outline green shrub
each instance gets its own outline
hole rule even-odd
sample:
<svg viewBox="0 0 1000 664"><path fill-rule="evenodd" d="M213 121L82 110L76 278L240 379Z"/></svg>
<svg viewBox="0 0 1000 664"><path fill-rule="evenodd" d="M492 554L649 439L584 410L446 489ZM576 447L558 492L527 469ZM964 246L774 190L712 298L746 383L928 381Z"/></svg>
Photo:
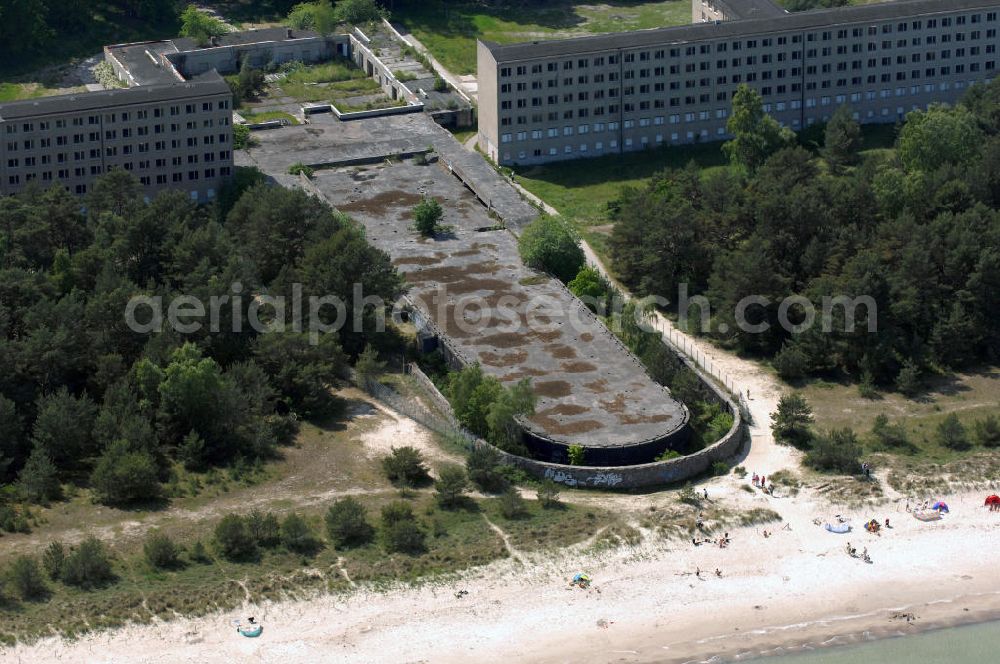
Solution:
<svg viewBox="0 0 1000 664"><path fill-rule="evenodd" d="M249 127L242 124L233 124L233 143L234 149L238 150L247 149L253 146L254 142Z"/></svg>
<svg viewBox="0 0 1000 664"><path fill-rule="evenodd" d="M401 501L394 501L381 508L381 537L384 548L389 552L395 552L411 554L419 554L425 550L425 533L418 525L410 505Z"/></svg>
<svg viewBox="0 0 1000 664"><path fill-rule="evenodd" d="M10 583L19 597L23 600L32 600L44 598L48 593L48 588L45 583L42 573L35 558L22 555L16 558L11 565L9 572Z"/></svg>
<svg viewBox="0 0 1000 664"><path fill-rule="evenodd" d="M797 345L791 344L786 342L782 349L772 358L772 363L781 378L787 381L792 381L801 379L808 373L808 359L806 355Z"/></svg>
<svg viewBox="0 0 1000 664"><path fill-rule="evenodd" d="M280 525L276 516L270 512L264 512L254 509L245 518L247 530L250 535L258 546L267 548L276 546L280 541Z"/></svg>
<svg viewBox="0 0 1000 664"><path fill-rule="evenodd" d="M444 212L439 202L436 199L424 197L413 209L413 217L417 231L424 237L432 237L439 229L439 223L443 216Z"/></svg>
<svg viewBox="0 0 1000 664"><path fill-rule="evenodd" d="M392 448L391 454L383 458L382 463L383 470L387 478L393 483L405 487L416 487L429 483L430 477L422 455L417 449L408 446L397 448Z"/></svg>
<svg viewBox="0 0 1000 664"><path fill-rule="evenodd" d="M374 528L367 520L365 510L361 503L352 497L347 497L334 502L327 512L325 518L328 537L335 547L342 548L363 545L371 541L374 534Z"/></svg>
<svg viewBox="0 0 1000 664"><path fill-rule="evenodd" d="M578 444L570 444L567 449L567 453L569 464L576 466L584 465L586 451L584 447Z"/></svg>
<svg viewBox="0 0 1000 664"><path fill-rule="evenodd" d="M713 476L723 476L728 474L730 467L726 462L722 461L715 461L711 467L711 471Z"/></svg>
<svg viewBox="0 0 1000 664"><path fill-rule="evenodd" d="M206 563L210 561L208 553L204 545L201 540L196 540L189 550L188 557L193 562L202 563Z"/></svg>
<svg viewBox="0 0 1000 664"><path fill-rule="evenodd" d="M481 491L489 493L500 493L510 484L501 471L501 458L498 452L486 446L482 445L473 448L466 460L466 467L469 478Z"/></svg>
<svg viewBox="0 0 1000 664"><path fill-rule="evenodd" d="M975 439L978 444L990 448L1000 447L1000 421L995 415L987 415L985 418L977 419L974 424Z"/></svg>
<svg viewBox="0 0 1000 664"><path fill-rule="evenodd" d="M542 214L524 230L518 241L520 255L527 266L550 273L565 283L574 279L585 264L585 257L576 234L566 221Z"/></svg>
<svg viewBox="0 0 1000 664"><path fill-rule="evenodd" d="M898 450L909 450L913 449L913 445L909 440L904 426L901 423L891 424L888 418L885 414L879 414L874 420L872 428L872 435L875 442L878 446L889 449Z"/></svg>
<svg viewBox="0 0 1000 664"><path fill-rule="evenodd" d="M560 485L551 479L547 479L542 482L537 490L537 498L540 505L545 509L556 507L559 505Z"/></svg>
<svg viewBox="0 0 1000 664"><path fill-rule="evenodd" d="M300 162L296 162L289 167L287 172L292 175L304 175L308 178L312 178L315 172L313 168Z"/></svg>
<svg viewBox="0 0 1000 664"><path fill-rule="evenodd" d="M701 500L697 493L689 481L678 493L678 499L681 503L697 507L701 505Z"/></svg>
<svg viewBox="0 0 1000 664"><path fill-rule="evenodd" d="M58 478L58 472L50 456L39 446L35 446L19 475L18 479L20 492L28 502L42 504L47 504L51 501L60 499L62 495L61 487Z"/></svg>
<svg viewBox="0 0 1000 664"><path fill-rule="evenodd" d="M898 391L905 396L912 397L916 395L921 391L922 387L921 371L917 364L912 361L907 361L900 370L896 378L895 384Z"/></svg>
<svg viewBox="0 0 1000 664"><path fill-rule="evenodd" d="M451 508L460 505L469 486L467 474L459 465L447 465L440 470L439 477L435 484L438 499L442 506Z"/></svg>
<svg viewBox="0 0 1000 664"><path fill-rule="evenodd" d="M42 566L50 579L57 581L62 578L66 557L65 549L61 543L62 542L54 541L47 546L42 555Z"/></svg>
<svg viewBox="0 0 1000 664"><path fill-rule="evenodd" d="M144 555L148 563L154 568L165 569L176 567L179 563L179 559L180 549L167 534L159 532L152 532L146 539L143 546Z"/></svg>
<svg viewBox="0 0 1000 664"><path fill-rule="evenodd" d="M878 391L874 381L874 378L870 371L865 371L862 375L858 387L859 394L862 398L869 399L874 399L878 398Z"/></svg>
<svg viewBox="0 0 1000 664"><path fill-rule="evenodd" d="M446 92L450 90L450 87L446 80L439 76L434 79L433 89L438 92Z"/></svg>
<svg viewBox="0 0 1000 664"><path fill-rule="evenodd" d="M128 504L156 499L161 495L161 488L158 481L159 473L156 463L151 454L143 450L132 449L127 441L120 440L112 443L101 456L91 476L91 486L100 502L110 505Z"/></svg>
<svg viewBox="0 0 1000 664"><path fill-rule="evenodd" d="M837 472L847 474L856 474L859 470L861 450L856 434L848 428L834 430L814 438L811 449L806 453L805 464L817 470L827 472Z"/></svg>
<svg viewBox="0 0 1000 664"><path fill-rule="evenodd" d="M525 502L520 493L516 487L510 486L497 499L500 513L507 519L516 519L526 516L528 512Z"/></svg>
<svg viewBox="0 0 1000 664"><path fill-rule="evenodd" d="M114 580L114 576L109 555L101 542L91 535L86 539L66 557L63 567L62 580L67 584L89 589L105 585Z"/></svg>
<svg viewBox="0 0 1000 664"><path fill-rule="evenodd" d="M808 447L813 435L810 427L813 422L813 414L805 398L798 394L783 395L779 401L777 410L771 415L772 423L771 428L777 442L789 444L802 448Z"/></svg>
<svg viewBox="0 0 1000 664"><path fill-rule="evenodd" d="M316 550L318 546L318 542L311 529L304 519L295 513L290 513L281 524L281 542L288 550L303 553L310 553Z"/></svg>
<svg viewBox="0 0 1000 664"><path fill-rule="evenodd" d="M247 559L257 554L257 546L256 541L248 529L244 519L234 514L228 514L216 525L214 533L216 545L220 554L225 557L232 560Z"/></svg>
<svg viewBox="0 0 1000 664"><path fill-rule="evenodd" d="M413 555L418 555L426 550L426 533L418 524L412 521L402 521L382 526L382 539L384 548L391 553L403 553Z"/></svg>
<svg viewBox="0 0 1000 664"><path fill-rule="evenodd" d="M966 430L955 413L951 413L936 427L936 439L939 444L952 450L959 451L968 450L971 446Z"/></svg>
<svg viewBox="0 0 1000 664"><path fill-rule="evenodd" d="M672 459L679 458L683 455L679 452L675 450L668 449L663 452L655 458L655 461L667 461Z"/></svg>
<svg viewBox="0 0 1000 664"><path fill-rule="evenodd" d="M379 355L377 349L370 344L367 344L364 350L359 354L355 364L355 371L363 387L364 385L363 380L374 379L383 373L387 362L379 360Z"/></svg>

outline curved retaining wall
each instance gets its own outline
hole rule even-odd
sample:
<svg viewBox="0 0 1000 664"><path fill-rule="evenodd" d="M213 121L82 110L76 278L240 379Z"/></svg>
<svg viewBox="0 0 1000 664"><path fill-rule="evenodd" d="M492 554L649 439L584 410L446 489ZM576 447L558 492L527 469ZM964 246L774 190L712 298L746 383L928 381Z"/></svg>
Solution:
<svg viewBox="0 0 1000 664"><path fill-rule="evenodd" d="M685 481L704 473L717 461L724 461L734 456L744 443L744 422L738 405L710 379L695 367L688 363L698 376L727 407L734 417L733 425L724 437L713 444L690 455L663 461L627 466L576 466L540 461L511 454L499 449L482 439L474 439L473 446L491 448L500 455L503 463L520 468L538 478L551 480L572 487L640 489ZM440 408L451 417L451 405L431 381L414 365L412 371ZM688 358L680 356L686 363ZM457 420L452 423L458 428Z"/></svg>

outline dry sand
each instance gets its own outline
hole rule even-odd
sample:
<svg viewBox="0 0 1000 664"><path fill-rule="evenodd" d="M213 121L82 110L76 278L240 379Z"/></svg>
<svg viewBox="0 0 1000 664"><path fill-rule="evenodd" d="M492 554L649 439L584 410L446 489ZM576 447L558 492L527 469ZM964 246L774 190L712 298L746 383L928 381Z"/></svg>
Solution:
<svg viewBox="0 0 1000 664"><path fill-rule="evenodd" d="M51 639L8 652L5 661L32 662L348 662L645 662L702 661L716 654L726 659L912 632L921 628L992 618L1000 607L1000 577L992 554L1000 531L1000 515L983 510L980 493L949 497L953 513L936 523L918 522L898 504L849 515L857 530L847 535L830 534L812 520L833 516L810 497L774 498L747 494L728 482L711 490L714 501L765 503L788 517L785 523L766 526L776 533L765 540L759 526L731 531L732 545L726 548L663 540L649 533L641 545L608 551L567 550L554 557L520 553L524 563L509 559L446 581L380 592L362 589L350 596L323 596L311 600L248 606L242 611L262 618L266 629L260 639L241 638L231 624L238 611L84 636L74 643ZM894 527L878 538L858 529L868 517L891 518ZM588 590L567 587L566 578L580 570L590 573L596 583ZM860 551L867 546L873 565L849 557L843 549L848 540ZM468 596L454 597L459 589L468 590Z"/></svg>

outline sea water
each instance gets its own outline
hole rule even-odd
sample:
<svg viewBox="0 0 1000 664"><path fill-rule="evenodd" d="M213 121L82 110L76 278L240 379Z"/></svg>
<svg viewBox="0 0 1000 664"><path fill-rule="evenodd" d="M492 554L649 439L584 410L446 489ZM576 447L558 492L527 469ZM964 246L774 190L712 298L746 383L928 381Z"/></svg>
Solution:
<svg viewBox="0 0 1000 664"><path fill-rule="evenodd" d="M1000 661L1000 623L994 622L939 630L903 637L880 640L862 644L818 650L812 653L791 655L775 658L774 664L987 664ZM755 660L762 663L770 660Z"/></svg>

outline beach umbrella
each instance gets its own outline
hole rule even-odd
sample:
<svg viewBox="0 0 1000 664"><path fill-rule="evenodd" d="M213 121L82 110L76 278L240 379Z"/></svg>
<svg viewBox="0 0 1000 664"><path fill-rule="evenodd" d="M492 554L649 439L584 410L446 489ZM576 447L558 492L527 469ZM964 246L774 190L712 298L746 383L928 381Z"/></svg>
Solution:
<svg viewBox="0 0 1000 664"><path fill-rule="evenodd" d="M940 512L942 511L946 513L951 513L946 503L940 501L935 503L932 507L932 509Z"/></svg>

